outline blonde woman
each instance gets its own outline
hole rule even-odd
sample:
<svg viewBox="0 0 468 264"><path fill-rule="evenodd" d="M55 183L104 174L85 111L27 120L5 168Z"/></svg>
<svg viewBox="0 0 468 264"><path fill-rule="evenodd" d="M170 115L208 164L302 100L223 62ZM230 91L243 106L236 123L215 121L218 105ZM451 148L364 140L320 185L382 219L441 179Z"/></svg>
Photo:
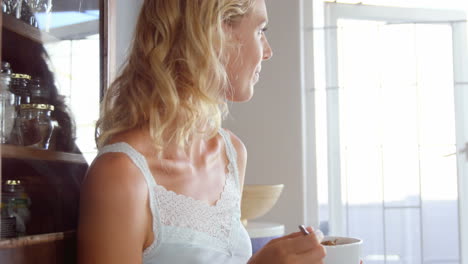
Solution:
<svg viewBox="0 0 468 264"><path fill-rule="evenodd" d="M240 102L249 100L253 94L253 88L259 77L262 61L271 58L272 52L265 35L267 20L265 0L145 0L137 23L133 45L126 65L121 74L108 90L103 102L101 117L97 125L97 140L100 151L89 171L82 188L78 242L79 264L108 263L152 263L301 263L314 264L321 263L326 252L313 234L306 236L296 233L274 240L252 256L249 236L240 221L240 197L244 180L247 154L243 142L232 133L221 128L222 117L227 113L226 101Z"/></svg>

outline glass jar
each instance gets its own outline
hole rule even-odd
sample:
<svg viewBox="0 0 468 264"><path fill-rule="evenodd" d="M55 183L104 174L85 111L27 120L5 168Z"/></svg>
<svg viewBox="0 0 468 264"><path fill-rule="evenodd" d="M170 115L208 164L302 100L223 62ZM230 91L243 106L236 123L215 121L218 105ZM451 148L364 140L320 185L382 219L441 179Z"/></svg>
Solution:
<svg viewBox="0 0 468 264"><path fill-rule="evenodd" d="M2 144L7 142L13 127L16 114L14 102L14 95L10 91L11 74L11 70L10 66L8 62L2 62L0 76L0 142Z"/></svg>
<svg viewBox="0 0 468 264"><path fill-rule="evenodd" d="M32 78L30 82L29 88L30 94L30 103L35 104L49 104L49 100L50 92L45 84L38 78Z"/></svg>
<svg viewBox="0 0 468 264"><path fill-rule="evenodd" d="M11 238L16 237L16 219L12 212L13 212L12 207L13 209L13 202L7 194L2 192L0 207L0 239L3 238Z"/></svg>
<svg viewBox="0 0 468 264"><path fill-rule="evenodd" d="M18 125L17 128L23 145L43 149L49 149L49 146L54 129L55 123L51 116L52 111L54 111L54 106L47 104L22 104L20 107L20 111L19 118L17 118Z"/></svg>
<svg viewBox="0 0 468 264"><path fill-rule="evenodd" d="M29 104L30 102L30 94L29 85L31 78L31 76L26 74L17 73L13 73L12 75L11 73L11 81L10 88L11 92L15 95L15 105L17 109L18 112L19 110L19 106L22 104Z"/></svg>
<svg viewBox="0 0 468 264"><path fill-rule="evenodd" d="M28 196L25 191L24 187L20 180L8 180L4 182L2 187L1 214L2 223L1 238L7 238L14 237L24 235L26 234L26 224L30 218L30 214L29 207L31 202Z"/></svg>

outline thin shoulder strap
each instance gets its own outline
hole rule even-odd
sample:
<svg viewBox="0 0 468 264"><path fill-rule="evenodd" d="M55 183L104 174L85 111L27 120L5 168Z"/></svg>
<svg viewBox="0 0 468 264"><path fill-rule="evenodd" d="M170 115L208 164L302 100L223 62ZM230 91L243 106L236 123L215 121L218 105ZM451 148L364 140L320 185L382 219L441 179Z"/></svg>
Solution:
<svg viewBox="0 0 468 264"><path fill-rule="evenodd" d="M236 183L236 185L240 191L239 176L237 161L237 152L232 143L231 138L231 137L227 131L221 128L220 130L219 128L219 134L223 137L226 147L226 153L229 161L228 168L229 172L232 173Z"/></svg>
<svg viewBox="0 0 468 264"><path fill-rule="evenodd" d="M128 144L124 142L119 142L111 145L107 145L100 149L96 157L98 157L106 153L116 152L125 153L140 170L142 173L148 185L148 187L152 188L156 186L156 183L150 171L146 161L145 157Z"/></svg>
<svg viewBox="0 0 468 264"><path fill-rule="evenodd" d="M161 238L161 233L158 226L161 226L159 212L157 209L157 197L155 192L156 182L149 168L145 157L136 150L131 146L124 142L119 142L111 145L107 145L100 149L98 153L96 158L106 153L117 152L123 153L127 155L132 161L140 170L144 177L148 187L149 199L150 208L152 213L152 226L153 232L156 238L152 246L146 249L151 249L160 244Z"/></svg>

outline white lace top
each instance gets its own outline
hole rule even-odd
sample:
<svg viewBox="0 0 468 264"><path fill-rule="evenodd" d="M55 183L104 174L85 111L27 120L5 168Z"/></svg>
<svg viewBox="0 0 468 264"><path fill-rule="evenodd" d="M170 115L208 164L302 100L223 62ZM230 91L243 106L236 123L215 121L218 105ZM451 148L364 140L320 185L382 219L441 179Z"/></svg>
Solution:
<svg viewBox="0 0 468 264"><path fill-rule="evenodd" d="M148 185L151 211L153 215L153 232L156 240L143 252L143 264L159 264L168 263L172 264L185 263L197 264L206 263L226 263L231 264L246 263L252 254L250 239L240 220L240 188L238 179L237 154L226 131L222 130L219 131L225 142L229 161L225 184L219 200L212 206L205 202L167 190L162 186L157 184L150 171L145 157L138 152L128 144L123 142L105 146L99 151L98 156L111 152L122 152L129 156L134 163L141 171Z"/></svg>

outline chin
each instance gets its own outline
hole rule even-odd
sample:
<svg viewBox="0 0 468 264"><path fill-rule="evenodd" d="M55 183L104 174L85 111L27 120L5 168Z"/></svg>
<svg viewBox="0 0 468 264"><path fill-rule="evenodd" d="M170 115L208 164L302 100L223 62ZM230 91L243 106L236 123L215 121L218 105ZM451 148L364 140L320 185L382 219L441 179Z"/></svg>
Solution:
<svg viewBox="0 0 468 264"><path fill-rule="evenodd" d="M227 98L228 100L232 102L237 102L235 103L240 102L238 103L246 102L250 101L253 95L249 95L251 96L241 96L243 97L237 96Z"/></svg>
<svg viewBox="0 0 468 264"><path fill-rule="evenodd" d="M249 95L251 96L247 96L240 99L235 102L247 102L251 100L253 96L253 94Z"/></svg>
<svg viewBox="0 0 468 264"><path fill-rule="evenodd" d="M242 93L235 94L229 98L230 101L235 102L246 102L251 100L253 96L254 92L253 87L252 87L246 91Z"/></svg>
<svg viewBox="0 0 468 264"><path fill-rule="evenodd" d="M245 102L249 101L253 97L254 91L254 83L248 83L243 85L233 86L233 89L229 90L229 92L226 96L226 100L233 102Z"/></svg>

